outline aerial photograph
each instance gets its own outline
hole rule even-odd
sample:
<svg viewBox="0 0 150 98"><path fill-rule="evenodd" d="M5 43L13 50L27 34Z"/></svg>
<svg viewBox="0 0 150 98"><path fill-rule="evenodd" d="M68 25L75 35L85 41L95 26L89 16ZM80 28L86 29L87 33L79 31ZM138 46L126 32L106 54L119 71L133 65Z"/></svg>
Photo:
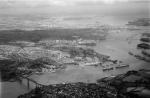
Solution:
<svg viewBox="0 0 150 98"><path fill-rule="evenodd" d="M150 0L0 0L0 98L150 98Z"/></svg>

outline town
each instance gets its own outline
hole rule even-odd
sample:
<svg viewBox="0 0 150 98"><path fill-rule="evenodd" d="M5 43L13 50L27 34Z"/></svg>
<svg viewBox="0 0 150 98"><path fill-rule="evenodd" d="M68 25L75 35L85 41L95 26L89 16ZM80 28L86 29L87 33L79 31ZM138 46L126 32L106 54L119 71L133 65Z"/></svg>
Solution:
<svg viewBox="0 0 150 98"><path fill-rule="evenodd" d="M96 41L92 40L84 40L80 38L81 39L73 40L46 40L40 41L37 43L21 41L13 42L9 43L12 45L0 45L1 53L1 62L13 62L11 65L7 66L5 66L9 68L9 70L14 69L16 69L16 71L18 74L27 73L34 74L39 73L54 72L58 70L64 69L66 66L67 65L73 65L82 67L87 66L101 66L101 68L103 71L107 71L124 67L129 67L129 65L126 65L118 61L114 61L109 58L109 56L103 55L96 52L91 48L95 45L96 45Z"/></svg>

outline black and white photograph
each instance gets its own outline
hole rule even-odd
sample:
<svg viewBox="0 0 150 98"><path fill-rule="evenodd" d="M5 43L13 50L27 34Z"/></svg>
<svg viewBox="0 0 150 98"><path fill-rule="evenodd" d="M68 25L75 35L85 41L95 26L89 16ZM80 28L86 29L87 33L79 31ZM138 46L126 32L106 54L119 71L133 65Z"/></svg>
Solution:
<svg viewBox="0 0 150 98"><path fill-rule="evenodd" d="M0 0L0 98L150 98L150 0Z"/></svg>

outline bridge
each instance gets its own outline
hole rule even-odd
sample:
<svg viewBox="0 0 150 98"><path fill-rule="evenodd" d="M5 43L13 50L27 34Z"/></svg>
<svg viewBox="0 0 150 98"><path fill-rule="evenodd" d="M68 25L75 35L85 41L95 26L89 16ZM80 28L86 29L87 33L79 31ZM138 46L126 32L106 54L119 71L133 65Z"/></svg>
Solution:
<svg viewBox="0 0 150 98"><path fill-rule="evenodd" d="M37 88L41 87L39 88L46 86L44 85L39 83L34 80L24 76L20 76L20 78L28 80L27 81L27 86L29 90L30 86L30 82L36 85L34 86Z"/></svg>

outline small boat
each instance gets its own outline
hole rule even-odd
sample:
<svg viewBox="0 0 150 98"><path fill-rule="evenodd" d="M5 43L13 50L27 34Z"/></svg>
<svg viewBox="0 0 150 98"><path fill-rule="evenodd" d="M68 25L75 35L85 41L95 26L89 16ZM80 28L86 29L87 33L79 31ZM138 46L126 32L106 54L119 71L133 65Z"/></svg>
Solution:
<svg viewBox="0 0 150 98"><path fill-rule="evenodd" d="M113 70L113 67L109 67L107 68L103 68L103 71L108 71Z"/></svg>
<svg viewBox="0 0 150 98"><path fill-rule="evenodd" d="M122 68L129 67L129 65L120 65L115 67L117 68L116 69Z"/></svg>

